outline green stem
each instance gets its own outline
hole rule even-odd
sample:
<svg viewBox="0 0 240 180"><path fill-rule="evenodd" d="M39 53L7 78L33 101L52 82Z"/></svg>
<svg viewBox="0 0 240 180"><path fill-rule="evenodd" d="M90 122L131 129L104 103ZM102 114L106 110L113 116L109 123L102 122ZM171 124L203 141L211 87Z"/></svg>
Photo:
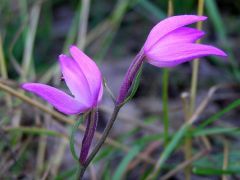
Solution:
<svg viewBox="0 0 240 180"><path fill-rule="evenodd" d="M75 179L78 180L82 178L81 173L81 171L83 167L80 162L78 162L77 171L76 169Z"/></svg>
<svg viewBox="0 0 240 180"><path fill-rule="evenodd" d="M162 92L163 108L163 114L164 130L164 145L166 146L168 141L169 135L169 123L168 106L168 84L169 74L169 70L165 68L164 70L163 68L162 84L163 82L162 87Z"/></svg>

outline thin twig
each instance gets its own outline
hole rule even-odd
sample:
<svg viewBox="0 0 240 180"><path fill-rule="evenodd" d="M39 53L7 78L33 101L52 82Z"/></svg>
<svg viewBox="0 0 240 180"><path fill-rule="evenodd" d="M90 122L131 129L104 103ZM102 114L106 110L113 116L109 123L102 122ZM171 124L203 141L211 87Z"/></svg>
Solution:
<svg viewBox="0 0 240 180"><path fill-rule="evenodd" d="M226 85L219 85L211 88L210 89L206 97L204 98L202 102L198 107L195 112L190 118L190 119L181 126L182 130L187 129L192 126L192 124L196 121L199 116L203 111L209 102L211 98L218 88L222 87L226 87ZM148 179L152 179L157 176L157 174L160 170L162 167L162 166L166 160L166 158L161 156L160 156L154 168L154 171L146 178ZM170 147L169 145L168 147ZM165 150L164 152L166 152Z"/></svg>

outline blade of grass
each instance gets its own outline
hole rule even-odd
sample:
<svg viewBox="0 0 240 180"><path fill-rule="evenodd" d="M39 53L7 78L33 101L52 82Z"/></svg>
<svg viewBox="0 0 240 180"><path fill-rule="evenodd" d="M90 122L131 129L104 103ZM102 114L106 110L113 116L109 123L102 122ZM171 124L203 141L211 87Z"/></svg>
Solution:
<svg viewBox="0 0 240 180"><path fill-rule="evenodd" d="M198 167L194 167L193 169L193 173L200 175L225 175L240 174L240 169L234 169L236 170L228 169L223 170L221 169L210 168Z"/></svg>
<svg viewBox="0 0 240 180"><path fill-rule="evenodd" d="M172 139L168 144L162 153L155 166L154 170L151 174L147 179L148 180L155 179L160 171L163 165L168 158L171 154L176 148L178 144L179 144L181 139L182 139L189 128L190 126L191 128L191 124L186 123L179 129Z"/></svg>
<svg viewBox="0 0 240 180"><path fill-rule="evenodd" d="M85 46L87 31L88 21L90 5L90 0L82 0L81 7L82 5L80 16L79 28L78 35L77 44L80 49L84 50Z"/></svg>
<svg viewBox="0 0 240 180"><path fill-rule="evenodd" d="M124 15L126 12L130 2L130 0L118 0L118 1L115 8L114 7L113 12L111 16L110 17L110 26L111 24L109 31L108 30L105 37L102 41L101 46L100 44L101 49L96 53L98 55L93 59L97 59L99 60L103 59L103 58L108 50L112 42L123 19Z"/></svg>
<svg viewBox="0 0 240 180"><path fill-rule="evenodd" d="M156 19L162 19L166 17L165 11L164 13L161 9L151 2L147 0L137 0L137 1L132 4L133 5L139 4L137 5L139 5L147 11L146 15L147 14L151 13L150 14L156 17Z"/></svg>
<svg viewBox="0 0 240 180"><path fill-rule="evenodd" d="M43 104L36 101L9 87L5 85L0 82L0 90L1 90L8 93L9 94L18 98L18 99L23 101L33 106L46 113L50 115L60 122L66 123L69 124L73 124L75 121L69 118L68 118L61 114L56 111L52 110L48 108ZM112 139L108 137L105 142L110 145L115 147L125 152L127 152L130 150L127 146ZM148 157L144 156L143 157L140 153L137 157L146 162L150 164L154 164L154 160ZM100 139L102 135L100 133L96 132L94 137L98 139ZM79 128L83 133L85 130L85 126L81 125L80 124Z"/></svg>
<svg viewBox="0 0 240 180"><path fill-rule="evenodd" d="M7 79L8 77L8 71L7 73L8 69L7 71L6 61L4 55L3 46L2 37L0 33L0 70L1 76L3 79ZM12 101L11 97L7 94L5 98L6 102L8 108L11 108L12 106Z"/></svg>
<svg viewBox="0 0 240 180"><path fill-rule="evenodd" d="M221 15L221 14L218 9L217 5L216 0L212 0L210 1L206 1L205 6L206 4L206 7L210 20L212 20L214 27L220 41L220 43L224 45L226 50L227 50L228 58L230 60L231 66L232 71L235 77L239 82L240 80L240 75L239 66L237 62L236 61L236 57L235 59L234 54L231 48L227 42L228 42L226 30L225 28L226 26L222 20Z"/></svg>
<svg viewBox="0 0 240 180"><path fill-rule="evenodd" d="M32 58L33 51L35 38L38 24L40 14L42 3L41 3L42 1L40 0L35 3L31 9L29 17L29 27L27 31L25 45L23 54L22 69L22 73L21 78L23 81L27 79L27 76L30 70L33 70L33 68L30 69L31 65L33 65Z"/></svg>
<svg viewBox="0 0 240 180"><path fill-rule="evenodd" d="M224 140L223 147L224 145L223 149L224 147L223 152L224 152L223 163L222 169L225 170L229 167L228 166L229 161L228 163L229 159L229 144L227 140L225 138ZM223 175L222 178L222 180L228 180L228 177L225 175Z"/></svg>
<svg viewBox="0 0 240 180"><path fill-rule="evenodd" d="M139 147L141 146L136 146L132 148L129 152L123 159L120 163L115 172L113 176L113 179L115 180L119 180L123 178L123 175L126 170L128 166L128 165L131 161L139 152L141 148Z"/></svg>
<svg viewBox="0 0 240 180"><path fill-rule="evenodd" d="M219 120L220 117L232 110L238 107L239 105L240 107L240 99L236 100L230 104L226 107L224 108L220 111L209 118L202 123L197 127L197 130L203 129L203 128L217 120Z"/></svg>
<svg viewBox="0 0 240 180"><path fill-rule="evenodd" d="M64 138L68 138L66 136L62 134L55 131L50 130L43 128L29 127L25 127L21 126L19 127L3 127L4 131L11 132L21 132L26 134L37 135L52 136Z"/></svg>
<svg viewBox="0 0 240 180"><path fill-rule="evenodd" d="M203 136L219 135L220 134L233 134L240 131L240 128L236 127L229 128L223 127L219 128L221 127L217 127L215 128L199 129L195 129L192 133L191 135L196 137Z"/></svg>
<svg viewBox="0 0 240 180"><path fill-rule="evenodd" d="M191 159L189 159L178 165L177 166L177 167L173 169L163 176L160 178L163 180L167 180L181 170L191 163L201 158L205 155L206 155L207 152L206 151L202 151L198 153L191 157Z"/></svg>
<svg viewBox="0 0 240 180"><path fill-rule="evenodd" d="M70 45L73 44L77 36L77 28L79 20L80 6L80 4L78 8L75 13L71 24L71 25L68 32L63 46L63 50L61 50L65 53L67 52ZM44 83L48 83L51 79L53 76L54 75L58 77L54 79L55 84L59 84L55 82L59 82L59 78L60 74L59 67L57 62L55 62L44 74L40 79L39 82Z"/></svg>
<svg viewBox="0 0 240 180"><path fill-rule="evenodd" d="M80 124L83 123L84 118L81 116L81 118L77 121L75 122L71 128L70 143L69 141L70 145L70 150L74 159L78 162L79 161L78 159L78 155L76 153L74 144L75 144L74 136L76 132L77 131Z"/></svg>

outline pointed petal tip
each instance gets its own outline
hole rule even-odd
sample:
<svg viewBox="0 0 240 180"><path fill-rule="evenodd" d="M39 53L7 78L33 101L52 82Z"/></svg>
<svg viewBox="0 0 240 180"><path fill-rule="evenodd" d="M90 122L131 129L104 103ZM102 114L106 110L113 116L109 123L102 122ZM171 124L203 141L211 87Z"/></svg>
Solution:
<svg viewBox="0 0 240 180"><path fill-rule="evenodd" d="M206 16L199 16L199 18L203 21L209 18Z"/></svg>
<svg viewBox="0 0 240 180"><path fill-rule="evenodd" d="M176 17L177 18L187 19L185 18L190 19L188 18L192 19L197 19L197 21L203 21L209 18L206 16L192 15L177 15L175 16L171 16L166 19L171 19Z"/></svg>
<svg viewBox="0 0 240 180"><path fill-rule="evenodd" d="M82 50L75 45L71 45L69 48L70 53L72 56L73 58L73 54L79 54L83 53L84 54Z"/></svg>
<svg viewBox="0 0 240 180"><path fill-rule="evenodd" d="M79 49L77 46L78 45L71 44L73 45L70 45L69 50L72 51L70 50L76 48Z"/></svg>
<svg viewBox="0 0 240 180"><path fill-rule="evenodd" d="M22 89L27 90L31 90L31 86L35 83L21 83L20 86Z"/></svg>
<svg viewBox="0 0 240 180"><path fill-rule="evenodd" d="M226 60L228 56L224 51L220 50L219 49L219 54L218 52L217 56L221 56L222 58Z"/></svg>
<svg viewBox="0 0 240 180"><path fill-rule="evenodd" d="M212 49L209 54L210 55L214 55L219 56L225 59L226 59L228 55L222 50L213 46L209 45L207 45L208 47Z"/></svg>
<svg viewBox="0 0 240 180"><path fill-rule="evenodd" d="M189 17L194 17L198 19L199 21L203 21L207 19L209 17L205 16L193 15L184 15L182 16ZM181 15L180 14L180 16L181 16Z"/></svg>
<svg viewBox="0 0 240 180"><path fill-rule="evenodd" d="M67 56L68 58L68 56L64 54L60 54L58 59L61 60L65 59Z"/></svg>

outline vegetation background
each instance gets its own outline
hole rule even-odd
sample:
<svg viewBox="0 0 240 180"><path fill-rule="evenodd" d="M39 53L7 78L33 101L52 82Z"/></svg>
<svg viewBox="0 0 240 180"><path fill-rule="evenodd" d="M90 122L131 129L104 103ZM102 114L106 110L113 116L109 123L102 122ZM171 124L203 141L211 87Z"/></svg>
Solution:
<svg viewBox="0 0 240 180"><path fill-rule="evenodd" d="M140 49L152 27L167 16L171 10L174 15L187 14L198 14L202 9L204 15L210 17L203 24L202 29L206 32L206 36L201 41L207 44L212 44L225 50L229 56L227 60L210 57L200 59L196 96L192 97L192 63L187 63L168 70L168 79L162 74L164 70L145 64L140 86L132 101L123 108L107 142L96 157L85 175L85 179L145 179L155 172L160 179L240 179L240 127L239 107L240 103L240 72L239 68L240 48L240 1L218 0L190 0L186 1L178 0L169 1L165 0L107 0L103 1L93 0L0 0L0 150L0 179L70 179L74 177L76 163L72 157L69 148L69 137L71 126L79 116L67 117L57 112L50 106L32 94L26 93L19 88L22 82L43 82L64 89L66 85L62 82L57 60L59 54L68 52L69 45L76 44L98 63L102 72L114 94L117 95L123 77L131 61ZM102 133L112 109L112 102L106 92L99 110L100 117L97 132ZM76 150L79 151L84 129L82 125L75 138L76 142ZM190 111L189 102L193 102L192 107L194 111ZM95 142L101 135L97 134ZM168 8L172 1L172 8Z"/></svg>

